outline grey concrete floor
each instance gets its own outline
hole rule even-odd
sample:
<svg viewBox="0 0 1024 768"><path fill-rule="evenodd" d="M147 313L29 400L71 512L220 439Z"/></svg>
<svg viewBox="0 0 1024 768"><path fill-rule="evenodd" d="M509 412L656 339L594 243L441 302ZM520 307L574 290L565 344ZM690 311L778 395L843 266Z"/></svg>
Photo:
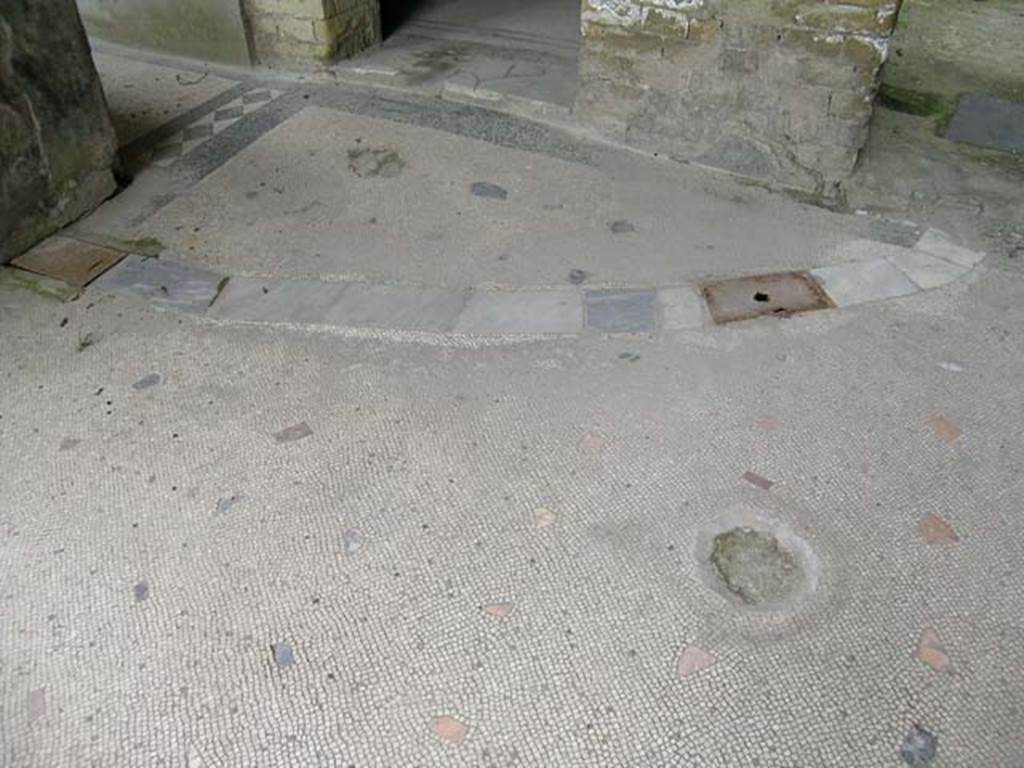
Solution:
<svg viewBox="0 0 1024 768"><path fill-rule="evenodd" d="M94 287L67 304L0 280L0 486L3 629L0 636L0 763L13 766L901 766L1015 766L1024 763L1024 599L1021 459L1024 284L998 254L948 284L908 296L789 318L637 334L594 334L537 341L447 333L422 338L369 330L361 334L240 323L168 310L157 290L150 302ZM568 267L582 263L611 284L786 267L796 247L806 268L910 236L898 218L833 214L483 111L340 86L255 82L179 107L171 125L133 141L145 169L125 193L71 231L237 274L310 275L314 248L335 244L328 279L357 272L387 284L469 286L493 278L504 227L529 259L501 278L510 286L558 284ZM738 525L770 532L797 556L802 588L776 606L750 606L730 593L709 562L708 540ZM504 207L459 230L449 180L502 184L509 197L465 199ZM357 137L404 158L400 175L360 176L348 163ZM353 226L379 207L392 247L379 250ZM340 218L319 230L299 212L311 193ZM992 245L969 220L952 235L972 248ZM182 138L189 150L159 167L154 152ZM545 221L549 195L579 217ZM422 256L431 218L447 246ZM200 123L211 132L192 141L179 135ZM356 156L359 171L395 167ZM721 258L708 258L694 243L714 244ZM556 249L528 236L542 226Z"/></svg>
<svg viewBox="0 0 1024 768"><path fill-rule="evenodd" d="M420 2L397 2L391 11L384 5L385 38L383 44L330 68L336 77L387 87L411 88L451 99L464 99L551 119L566 119L575 100L580 34L580 3L574 0L424 0Z"/></svg>

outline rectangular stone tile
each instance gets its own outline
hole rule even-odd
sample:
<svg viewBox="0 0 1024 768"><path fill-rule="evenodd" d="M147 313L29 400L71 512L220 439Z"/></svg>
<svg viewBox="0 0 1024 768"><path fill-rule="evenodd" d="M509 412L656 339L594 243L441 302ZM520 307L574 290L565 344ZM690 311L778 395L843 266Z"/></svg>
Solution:
<svg viewBox="0 0 1024 768"><path fill-rule="evenodd" d="M201 268L162 258L144 258L130 254L115 267L104 274L93 283L94 287L113 292L129 292L146 299L157 306L192 313L203 313L215 297L225 276Z"/></svg>
<svg viewBox="0 0 1024 768"><path fill-rule="evenodd" d="M79 288L83 287L116 264L125 256L125 252L61 236L53 236L12 260L12 265L28 271L47 276Z"/></svg>
<svg viewBox="0 0 1024 768"><path fill-rule="evenodd" d="M318 324L329 324L327 313L340 299L346 288L346 283L311 280L271 280L248 277L236 277L229 281L210 310L210 316L225 319L262 322L284 322Z"/></svg>
<svg viewBox="0 0 1024 768"><path fill-rule="evenodd" d="M391 329L441 332L451 330L466 302L466 292L440 289L349 283L339 300L332 305L326 314L326 323L342 326L358 326Z"/></svg>
<svg viewBox="0 0 1024 768"><path fill-rule="evenodd" d="M579 292L574 290L552 290L548 291L478 291L472 296L457 322L456 330L463 333L474 334L563 334L579 333L583 326L583 309Z"/></svg>
<svg viewBox="0 0 1024 768"><path fill-rule="evenodd" d="M658 290L658 297L662 313L662 326L667 330L674 330L701 327L705 322L705 309L703 299L694 288L685 287L663 288Z"/></svg>
<svg viewBox="0 0 1024 768"><path fill-rule="evenodd" d="M902 253L890 256L888 260L896 266L917 285L924 290L935 288L949 283L966 273L969 269L921 251L909 249Z"/></svg>
<svg viewBox="0 0 1024 768"><path fill-rule="evenodd" d="M1024 104L1020 104L977 94L966 94L961 98L956 112L946 133L946 138L959 142L1010 152L1024 152Z"/></svg>
<svg viewBox="0 0 1024 768"><path fill-rule="evenodd" d="M586 292L586 308L587 326L596 330L609 333L653 333L657 327L657 305L655 292L650 290L595 290Z"/></svg>
<svg viewBox="0 0 1024 768"><path fill-rule="evenodd" d="M811 273L818 281L835 304L840 307L917 293L918 287L894 265L885 260L874 260L813 269Z"/></svg>
<svg viewBox="0 0 1024 768"><path fill-rule="evenodd" d="M969 268L973 268L977 264L985 257L985 253L974 251L955 244L945 233L930 227L918 241L915 247L916 249L958 265Z"/></svg>

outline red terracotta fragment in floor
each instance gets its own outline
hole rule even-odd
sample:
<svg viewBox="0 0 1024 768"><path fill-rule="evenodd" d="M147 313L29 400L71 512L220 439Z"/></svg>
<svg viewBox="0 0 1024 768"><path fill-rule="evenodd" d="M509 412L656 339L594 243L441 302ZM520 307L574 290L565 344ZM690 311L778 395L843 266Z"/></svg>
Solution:
<svg viewBox="0 0 1024 768"><path fill-rule="evenodd" d="M936 671L941 672L947 671L950 666L950 660L935 630L927 626L922 633L914 656Z"/></svg>
<svg viewBox="0 0 1024 768"><path fill-rule="evenodd" d="M446 715L434 719L432 729L437 737L453 743L461 743L465 739L469 732L469 726L456 718Z"/></svg>
<svg viewBox="0 0 1024 768"><path fill-rule="evenodd" d="M741 476L743 480L763 490L769 490L774 484L774 482L762 476L750 471L747 471Z"/></svg>
<svg viewBox="0 0 1024 768"><path fill-rule="evenodd" d="M935 433L938 438L947 443L953 443L962 435L961 431L952 421L941 415L936 415L930 420Z"/></svg>
<svg viewBox="0 0 1024 768"><path fill-rule="evenodd" d="M938 515L929 512L919 523L918 530L923 540L928 544L940 544L949 545L957 543L959 539L957 534L951 525Z"/></svg>
<svg viewBox="0 0 1024 768"><path fill-rule="evenodd" d="M677 674L682 678L688 677L712 666L717 662L717 658L698 646L694 645L689 645L681 652L677 662Z"/></svg>
<svg viewBox="0 0 1024 768"><path fill-rule="evenodd" d="M502 602L485 605L483 611L488 614L500 618L504 618L508 616L513 612L514 608L512 603Z"/></svg>

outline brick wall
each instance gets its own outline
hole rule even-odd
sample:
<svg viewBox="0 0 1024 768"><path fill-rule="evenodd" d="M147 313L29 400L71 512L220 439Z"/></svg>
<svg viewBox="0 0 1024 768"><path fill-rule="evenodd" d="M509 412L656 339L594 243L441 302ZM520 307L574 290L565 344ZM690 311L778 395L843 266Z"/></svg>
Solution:
<svg viewBox="0 0 1024 768"><path fill-rule="evenodd" d="M254 58L258 63L273 64L307 65L350 56L380 41L380 29L378 0L243 0Z"/></svg>
<svg viewBox="0 0 1024 768"><path fill-rule="evenodd" d="M577 114L606 133L632 144L829 198L840 195L839 183L848 176L865 141L880 67L885 58L901 0L847 0L841 3L818 0L583 0L583 46Z"/></svg>

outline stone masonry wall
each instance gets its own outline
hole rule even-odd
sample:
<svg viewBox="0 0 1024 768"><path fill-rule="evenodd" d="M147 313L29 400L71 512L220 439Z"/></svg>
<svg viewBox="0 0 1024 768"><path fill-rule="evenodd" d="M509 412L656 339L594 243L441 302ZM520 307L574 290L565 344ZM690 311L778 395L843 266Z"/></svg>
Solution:
<svg viewBox="0 0 1024 768"><path fill-rule="evenodd" d="M850 174L866 138L880 68L885 58L901 0L583 0L583 47L577 113L581 119L630 144L829 198L839 195L839 183Z"/></svg>
<svg viewBox="0 0 1024 768"><path fill-rule="evenodd" d="M74 0L4 0L0 7L0 264L5 263L46 236L94 208L116 189L112 169L117 146L101 86Z"/></svg>
<svg viewBox="0 0 1024 768"><path fill-rule="evenodd" d="M380 17L378 0L242 0L250 36L253 56L256 62L269 65L273 64L308 66L350 56L380 41Z"/></svg>

